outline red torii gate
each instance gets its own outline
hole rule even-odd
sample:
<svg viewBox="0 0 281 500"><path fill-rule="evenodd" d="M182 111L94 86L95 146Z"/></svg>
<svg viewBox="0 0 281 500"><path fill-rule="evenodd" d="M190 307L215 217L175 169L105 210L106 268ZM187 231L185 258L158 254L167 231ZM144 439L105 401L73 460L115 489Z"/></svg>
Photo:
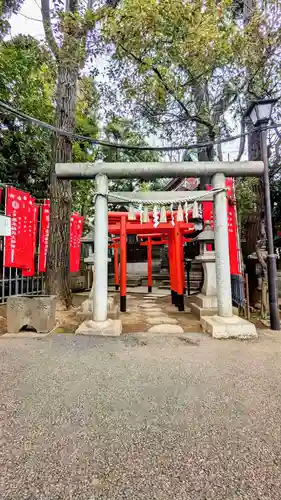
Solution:
<svg viewBox="0 0 281 500"><path fill-rule="evenodd" d="M152 247L159 245L169 245L169 241L168 237L164 237L167 235L160 233L153 233L151 234L138 234L136 238L145 240L140 242L140 246L147 246L148 277L148 293L152 292ZM194 238L186 238L182 235L182 270L183 274L184 294L185 292L185 280L184 257L184 249L183 245L187 242L191 242ZM171 283L171 277L172 273L175 273L174 267L175 267L174 262L170 257L169 259L170 283L171 290L175 290ZM161 238L155 241L153 238ZM175 298L172 296L173 304Z"/></svg>
<svg viewBox="0 0 281 500"><path fill-rule="evenodd" d="M167 222L161 222L155 227L152 218L152 212L149 213L149 221L142 223L140 211L135 213L135 220L128 220L128 212L108 212L108 218L109 222L108 231L111 235L119 235L120 241L120 311L126 312L126 278L127 256L127 234L140 234L143 236L153 234L167 235L170 272L170 278L172 302L177 304L179 310L184 310L184 286L183 257L183 235L194 233L197 229L194 223L188 222L177 221L177 212L166 212ZM190 211L187 216L192 217L192 211ZM114 266L118 265L115 260Z"/></svg>
<svg viewBox="0 0 281 500"><path fill-rule="evenodd" d="M141 241L139 246L147 246L147 252L148 274L148 293L152 292L152 246L159 245L168 244L168 240L164 238L161 233L156 233L152 234L141 234L137 235L137 239L139 238L148 239L145 241ZM120 237L112 238L112 242L109 246L109 248L114 249L114 277L115 289L118 290L119 288L119 266L118 251L120 247ZM162 239L156 241L151 238L154 237L159 237Z"/></svg>
<svg viewBox="0 0 281 500"><path fill-rule="evenodd" d="M148 282L147 284L148 288L148 292L151 293L152 291L153 280L152 279L152 246L167 244L168 244L168 240L164 239L164 235L161 233L153 233L149 234L139 234L137 235L137 239L141 239L141 238L145 240L140 242L140 246L146 246L147 248L147 254L148 276ZM158 240L153 240L153 238L161 238Z"/></svg>

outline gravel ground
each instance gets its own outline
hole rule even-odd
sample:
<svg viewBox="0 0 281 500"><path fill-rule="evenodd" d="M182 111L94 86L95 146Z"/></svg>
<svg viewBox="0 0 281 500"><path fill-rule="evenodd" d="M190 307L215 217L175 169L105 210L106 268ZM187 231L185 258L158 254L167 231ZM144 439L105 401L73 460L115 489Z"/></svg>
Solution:
<svg viewBox="0 0 281 500"><path fill-rule="evenodd" d="M205 336L194 334L195 343L191 343L182 338L172 338L136 336L113 339L75 337L71 335L54 335L41 340L21 339L2 339L0 343L0 388L1 392L0 459L0 500L116 500L161 500L234 500L281 499L281 338L267 334L252 343L233 341L216 341Z"/></svg>

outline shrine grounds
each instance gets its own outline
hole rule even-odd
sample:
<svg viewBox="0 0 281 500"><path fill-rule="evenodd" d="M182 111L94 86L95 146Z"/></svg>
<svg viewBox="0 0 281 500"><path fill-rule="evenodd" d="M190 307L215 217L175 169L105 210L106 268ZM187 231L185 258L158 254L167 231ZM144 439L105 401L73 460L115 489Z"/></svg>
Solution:
<svg viewBox="0 0 281 500"><path fill-rule="evenodd" d="M0 338L0 368L1 414L0 443L1 469L0 500L161 500L237 500L280 500L281 481L281 335L264 330L257 340L247 341L228 340L220 342L200 333L170 336L164 335L133 334L115 338L88 337L60 334L53 334L43 338Z"/></svg>

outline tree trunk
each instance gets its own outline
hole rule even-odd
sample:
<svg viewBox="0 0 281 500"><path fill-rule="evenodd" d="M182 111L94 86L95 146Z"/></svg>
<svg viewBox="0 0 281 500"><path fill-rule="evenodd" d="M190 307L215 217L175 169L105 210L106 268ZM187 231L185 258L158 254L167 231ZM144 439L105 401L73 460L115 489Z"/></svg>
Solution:
<svg viewBox="0 0 281 500"><path fill-rule="evenodd" d="M70 284L69 261L69 247L71 204L71 182L57 178L55 174L55 164L61 162L72 162L72 146L71 139L61 135L56 135L54 143L54 162L52 169L50 183L50 195L51 205L49 246L47 262L46 285L46 290L48 294L53 294L57 295L60 306L69 308L72 304ZM76 99L78 70L74 67L68 66L61 63L58 68L58 78L56 94L56 126L66 131L70 132L74 132L74 116Z"/></svg>
<svg viewBox="0 0 281 500"><path fill-rule="evenodd" d="M206 85L201 84L193 85L193 93L194 99L198 114L200 115L200 111L207 102L207 90ZM197 122L196 127L196 134L197 142L210 142L214 140L214 135L210 138L210 131L203 125ZM205 148L198 151L198 161L214 161L214 150L213 145ZM204 190L206 185L211 183L211 179L210 176L207 175L200 177L200 189Z"/></svg>
<svg viewBox="0 0 281 500"><path fill-rule="evenodd" d="M252 228L249 218L248 231L245 227L245 237L247 244L247 253L249 254L255 251L257 242L261 237L264 230L264 217L263 180L261 176L257 185L254 187L257 203L256 201L255 212L251 214ZM252 125L250 127L248 138L248 159L251 161L261 160L261 151L260 134L259 130L252 130ZM251 21L257 6L256 0L244 0L243 5L243 24L245 28ZM251 81L252 76L249 70L247 69L248 77ZM251 100L248 96L247 102L249 106Z"/></svg>
<svg viewBox="0 0 281 500"><path fill-rule="evenodd" d="M256 194L256 214L257 218L256 231L256 240L252 242L252 245L262 238L265 233L264 207L264 188L263 177L260 177L258 182L256 186L254 186L254 190ZM249 160L253 161L257 161L262 159L261 152L261 147L260 130L252 130L248 137L248 156Z"/></svg>

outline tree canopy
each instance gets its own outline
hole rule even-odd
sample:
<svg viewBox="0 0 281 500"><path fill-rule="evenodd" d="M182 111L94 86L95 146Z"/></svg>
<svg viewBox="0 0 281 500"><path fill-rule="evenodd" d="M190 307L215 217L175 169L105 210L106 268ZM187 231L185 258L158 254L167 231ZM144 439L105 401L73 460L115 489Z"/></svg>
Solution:
<svg viewBox="0 0 281 500"><path fill-rule="evenodd" d="M147 119L150 124L169 137L179 136L183 139L213 139L217 136L230 133L240 120L249 96L272 96L280 87L280 17L276 5L281 3L269 0L265 9L260 8L256 3L252 2L253 9L247 19L243 19L243 4L229 0L220 1L212 0L203 3L199 0L188 2L181 0L164 0L160 2L156 0L125 0L115 15L110 17L104 29L105 43L111 43L111 62L109 75L113 85L113 94L116 94L116 80L122 84L118 89L125 106L129 106L134 113ZM210 149L207 156L211 159L215 152Z"/></svg>
<svg viewBox="0 0 281 500"><path fill-rule="evenodd" d="M52 123L54 114L52 101L54 89L55 73L51 58L46 48L32 37L21 35L0 45L0 95L1 99L28 114ZM49 183L48 178L51 160L51 138L50 133L29 123L20 121L14 116L0 110L1 127L0 132L0 166L1 182L8 183L28 190L33 194L40 198L46 197Z"/></svg>

